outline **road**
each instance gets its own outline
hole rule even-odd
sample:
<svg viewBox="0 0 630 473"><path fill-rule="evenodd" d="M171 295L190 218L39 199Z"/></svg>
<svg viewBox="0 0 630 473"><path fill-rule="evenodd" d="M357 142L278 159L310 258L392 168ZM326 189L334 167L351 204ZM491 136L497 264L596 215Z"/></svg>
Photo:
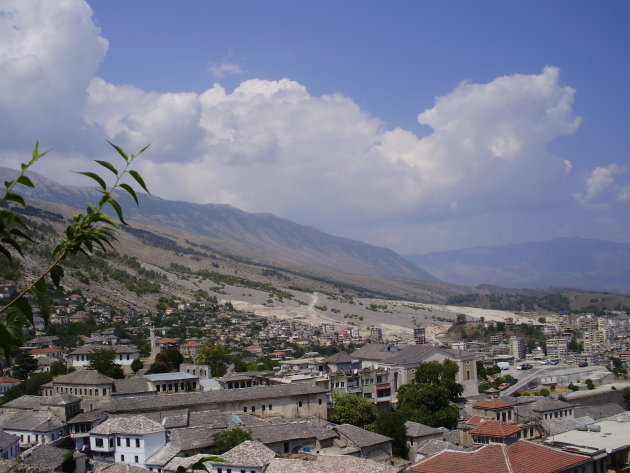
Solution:
<svg viewBox="0 0 630 473"><path fill-rule="evenodd" d="M542 375L545 371L559 367L559 365L555 366L541 365L543 366L535 366L529 370L518 370L513 367L509 370L509 374L514 377L518 379L518 381L515 385L511 386L503 391L503 395L511 395L517 391L522 390L526 387L528 383L538 376Z"/></svg>

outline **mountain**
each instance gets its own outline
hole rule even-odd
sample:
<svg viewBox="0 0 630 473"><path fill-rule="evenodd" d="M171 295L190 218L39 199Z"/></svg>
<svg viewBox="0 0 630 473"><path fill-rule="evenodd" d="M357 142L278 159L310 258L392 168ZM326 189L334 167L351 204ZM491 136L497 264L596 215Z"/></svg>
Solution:
<svg viewBox="0 0 630 473"><path fill-rule="evenodd" d="M123 207L127 221L172 228L182 232L199 235L209 240L206 244L211 243L224 251L241 253L245 250L253 251L259 259L267 258L289 262L304 268L314 267L340 272L405 280L437 282L435 277L389 249L346 238L333 236L311 227L297 224L270 214L248 213L227 205L201 204L167 200L142 194L139 208L125 193L116 197ZM35 185L35 189L21 188L20 192L26 197L82 209L88 201L98 201L98 195L93 188L61 185L36 173L28 173ZM0 175L4 180L14 178L16 172L6 168L0 168Z"/></svg>
<svg viewBox="0 0 630 473"><path fill-rule="evenodd" d="M422 266L442 280L455 284L472 285L489 284L513 288L536 287L563 287L620 291L630 291L630 244L615 243L606 241L577 238L557 238L549 241L486 247L420 254L404 255L408 260Z"/></svg>

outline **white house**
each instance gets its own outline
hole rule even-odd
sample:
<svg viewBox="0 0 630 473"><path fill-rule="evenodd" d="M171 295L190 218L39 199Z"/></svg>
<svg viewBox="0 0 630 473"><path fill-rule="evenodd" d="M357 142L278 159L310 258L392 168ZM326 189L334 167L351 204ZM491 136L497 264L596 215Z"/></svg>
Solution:
<svg viewBox="0 0 630 473"><path fill-rule="evenodd" d="M29 448L40 443L47 443L56 440L65 435L66 430L65 423L54 414L48 411L24 411L20 412L14 412L0 415L0 427L5 433L12 434L19 437L19 443L21 448Z"/></svg>
<svg viewBox="0 0 630 473"><path fill-rule="evenodd" d="M0 458L10 460L15 458L19 453L19 437L15 435L0 431Z"/></svg>
<svg viewBox="0 0 630 473"><path fill-rule="evenodd" d="M121 365L123 368L128 367L127 371L130 371L130 366L135 359L139 358L139 351L136 347L128 345L100 346L90 345L83 345L85 346L78 347L66 356L68 365L78 369L85 369L89 362L90 355L95 351L104 350L111 350L115 352L114 363Z"/></svg>
<svg viewBox="0 0 630 473"><path fill-rule="evenodd" d="M142 468L147 468L145 461L167 443L166 430L162 425L143 416L138 415L134 416L116 417L107 420L90 431L90 446L96 460L127 463Z"/></svg>

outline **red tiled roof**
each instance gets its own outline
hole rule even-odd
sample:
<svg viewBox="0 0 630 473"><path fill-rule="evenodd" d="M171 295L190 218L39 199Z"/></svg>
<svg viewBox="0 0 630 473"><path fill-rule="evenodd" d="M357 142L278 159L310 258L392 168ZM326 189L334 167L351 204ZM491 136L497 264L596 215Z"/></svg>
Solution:
<svg viewBox="0 0 630 473"><path fill-rule="evenodd" d="M17 383L21 382L20 380L12 377L4 376L0 376L0 383L4 384L5 383Z"/></svg>
<svg viewBox="0 0 630 473"><path fill-rule="evenodd" d="M524 440L519 440L507 446L502 444L487 445L473 452L457 452L446 450L437 454L428 456L408 470L412 472L425 473L442 473L446 472L469 473L552 473L579 465L590 460L587 456L568 453Z"/></svg>
<svg viewBox="0 0 630 473"><path fill-rule="evenodd" d="M174 344L178 343L174 340L169 338L158 338L156 341L157 344Z"/></svg>
<svg viewBox="0 0 630 473"><path fill-rule="evenodd" d="M511 403L509 403L498 398L492 398L494 399L489 399L482 401L478 403L473 406L474 408L489 409L498 409L510 407L514 405Z"/></svg>
<svg viewBox="0 0 630 473"><path fill-rule="evenodd" d="M55 353L59 353L62 351L58 348L52 347L46 347L44 348L40 348L29 350L28 353L33 354L40 354Z"/></svg>
<svg viewBox="0 0 630 473"><path fill-rule="evenodd" d="M200 345L195 341L191 341L193 340L189 341L184 345L187 347L196 347Z"/></svg>
<svg viewBox="0 0 630 473"><path fill-rule="evenodd" d="M473 429L470 433L478 435L498 437L507 437L518 433L520 430L519 428L513 425L498 421L491 420L489 421L483 422L477 427Z"/></svg>
<svg viewBox="0 0 630 473"><path fill-rule="evenodd" d="M484 422L492 419L486 417L478 416L472 416L466 423L466 424L471 425L475 425L479 426L480 425Z"/></svg>

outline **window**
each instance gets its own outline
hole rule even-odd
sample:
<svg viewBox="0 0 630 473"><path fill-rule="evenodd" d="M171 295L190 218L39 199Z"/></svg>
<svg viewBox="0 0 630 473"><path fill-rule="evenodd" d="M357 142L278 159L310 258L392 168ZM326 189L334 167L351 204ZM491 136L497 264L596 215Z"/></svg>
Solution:
<svg viewBox="0 0 630 473"><path fill-rule="evenodd" d="M255 412L256 409L255 406L252 406L251 409L252 412Z"/></svg>
<svg viewBox="0 0 630 473"><path fill-rule="evenodd" d="M320 399L322 398L318 399L318 404L321 405L322 403L322 399Z"/></svg>
<svg viewBox="0 0 630 473"><path fill-rule="evenodd" d="M126 438L126 447L130 447L131 445L131 440L130 438Z"/></svg>
<svg viewBox="0 0 630 473"><path fill-rule="evenodd" d="M266 407L263 403L262 407L261 405L262 411L265 411L265 407Z"/></svg>
<svg viewBox="0 0 630 473"><path fill-rule="evenodd" d="M247 406L243 407L243 412L247 412L247 407L245 407Z"/></svg>
<svg viewBox="0 0 630 473"><path fill-rule="evenodd" d="M268 407L269 410L272 410L272 404L269 404Z"/></svg>
<svg viewBox="0 0 630 473"><path fill-rule="evenodd" d="M303 403L304 402L300 401L298 403L298 407L302 407Z"/></svg>
<svg viewBox="0 0 630 473"><path fill-rule="evenodd" d="M95 446L99 448L102 448L103 446L103 439L101 438L96 438L95 441Z"/></svg>
<svg viewBox="0 0 630 473"><path fill-rule="evenodd" d="M117 436L116 441L117 446L121 446L121 440L119 436L118 438Z"/></svg>
<svg viewBox="0 0 630 473"><path fill-rule="evenodd" d="M140 439L138 438L135 439L135 444L136 448L140 448Z"/></svg>
<svg viewBox="0 0 630 473"><path fill-rule="evenodd" d="M125 461L125 459L124 455L121 455L120 457L120 461L123 462Z"/></svg>
<svg viewBox="0 0 630 473"><path fill-rule="evenodd" d="M139 458L138 456L134 456L134 462L137 463L139 462Z"/></svg>

